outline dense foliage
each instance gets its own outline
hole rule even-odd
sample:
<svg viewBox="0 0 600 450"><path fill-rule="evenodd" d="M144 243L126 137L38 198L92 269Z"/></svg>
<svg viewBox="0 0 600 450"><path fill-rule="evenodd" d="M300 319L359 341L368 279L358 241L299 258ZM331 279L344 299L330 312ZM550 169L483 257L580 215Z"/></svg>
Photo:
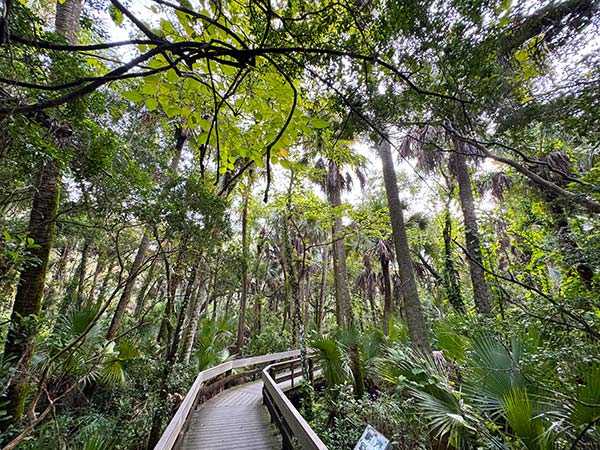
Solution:
<svg viewBox="0 0 600 450"><path fill-rule="evenodd" d="M304 387L303 414L331 449L352 448L367 423L377 427L400 449L594 449L600 447L600 197L598 148L600 140L600 34L597 2L590 0L531 1L389 0L270 2L149 0L145 2L5 1L0 8L0 360L0 443L7 449L152 448L198 372L235 357L312 347L321 365L324 384Z"/></svg>

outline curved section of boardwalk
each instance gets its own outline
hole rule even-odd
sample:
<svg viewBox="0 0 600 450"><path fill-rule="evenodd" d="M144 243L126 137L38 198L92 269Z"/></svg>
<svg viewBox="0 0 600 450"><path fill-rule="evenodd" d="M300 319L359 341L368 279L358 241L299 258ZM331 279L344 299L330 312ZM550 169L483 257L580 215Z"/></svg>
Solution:
<svg viewBox="0 0 600 450"><path fill-rule="evenodd" d="M281 439L275 426L271 424L268 412L262 403L262 380L233 388L227 390L199 406L193 413L181 449L188 450L274 450L281 448Z"/></svg>

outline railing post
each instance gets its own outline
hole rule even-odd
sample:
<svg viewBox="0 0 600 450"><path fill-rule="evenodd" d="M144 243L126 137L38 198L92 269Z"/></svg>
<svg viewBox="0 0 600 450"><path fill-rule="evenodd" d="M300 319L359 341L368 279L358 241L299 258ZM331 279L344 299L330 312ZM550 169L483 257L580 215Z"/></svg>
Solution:
<svg viewBox="0 0 600 450"><path fill-rule="evenodd" d="M283 432L281 433L282 437L282 450L294 450L294 449L290 440L285 432Z"/></svg>
<svg viewBox="0 0 600 450"><path fill-rule="evenodd" d="M309 380L308 380L312 387L313 385L314 387L314 363L311 357L308 360L308 368Z"/></svg>
<svg viewBox="0 0 600 450"><path fill-rule="evenodd" d="M294 385L294 369L295 363L293 360L290 364L291 380L291 386L293 389Z"/></svg>

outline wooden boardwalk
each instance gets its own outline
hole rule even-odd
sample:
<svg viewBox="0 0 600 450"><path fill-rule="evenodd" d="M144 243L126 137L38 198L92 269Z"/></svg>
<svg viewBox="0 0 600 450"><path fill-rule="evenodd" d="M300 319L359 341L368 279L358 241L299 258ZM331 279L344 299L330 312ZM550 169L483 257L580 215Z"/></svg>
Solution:
<svg viewBox="0 0 600 450"><path fill-rule="evenodd" d="M182 450L276 450L281 448L281 439L276 427L272 424L267 410L262 403L262 380L226 390L201 405L193 412L188 430L183 441Z"/></svg>

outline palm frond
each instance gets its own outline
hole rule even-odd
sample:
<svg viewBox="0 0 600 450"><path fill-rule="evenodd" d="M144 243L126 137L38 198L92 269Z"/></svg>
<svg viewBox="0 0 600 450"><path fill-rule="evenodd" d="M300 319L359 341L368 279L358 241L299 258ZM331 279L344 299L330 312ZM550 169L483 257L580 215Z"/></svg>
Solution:
<svg viewBox="0 0 600 450"><path fill-rule="evenodd" d="M317 355L323 374L328 386L332 387L340 385L350 379L350 371L347 363L344 359L338 342L332 338L320 336L312 340L311 346L318 351Z"/></svg>

